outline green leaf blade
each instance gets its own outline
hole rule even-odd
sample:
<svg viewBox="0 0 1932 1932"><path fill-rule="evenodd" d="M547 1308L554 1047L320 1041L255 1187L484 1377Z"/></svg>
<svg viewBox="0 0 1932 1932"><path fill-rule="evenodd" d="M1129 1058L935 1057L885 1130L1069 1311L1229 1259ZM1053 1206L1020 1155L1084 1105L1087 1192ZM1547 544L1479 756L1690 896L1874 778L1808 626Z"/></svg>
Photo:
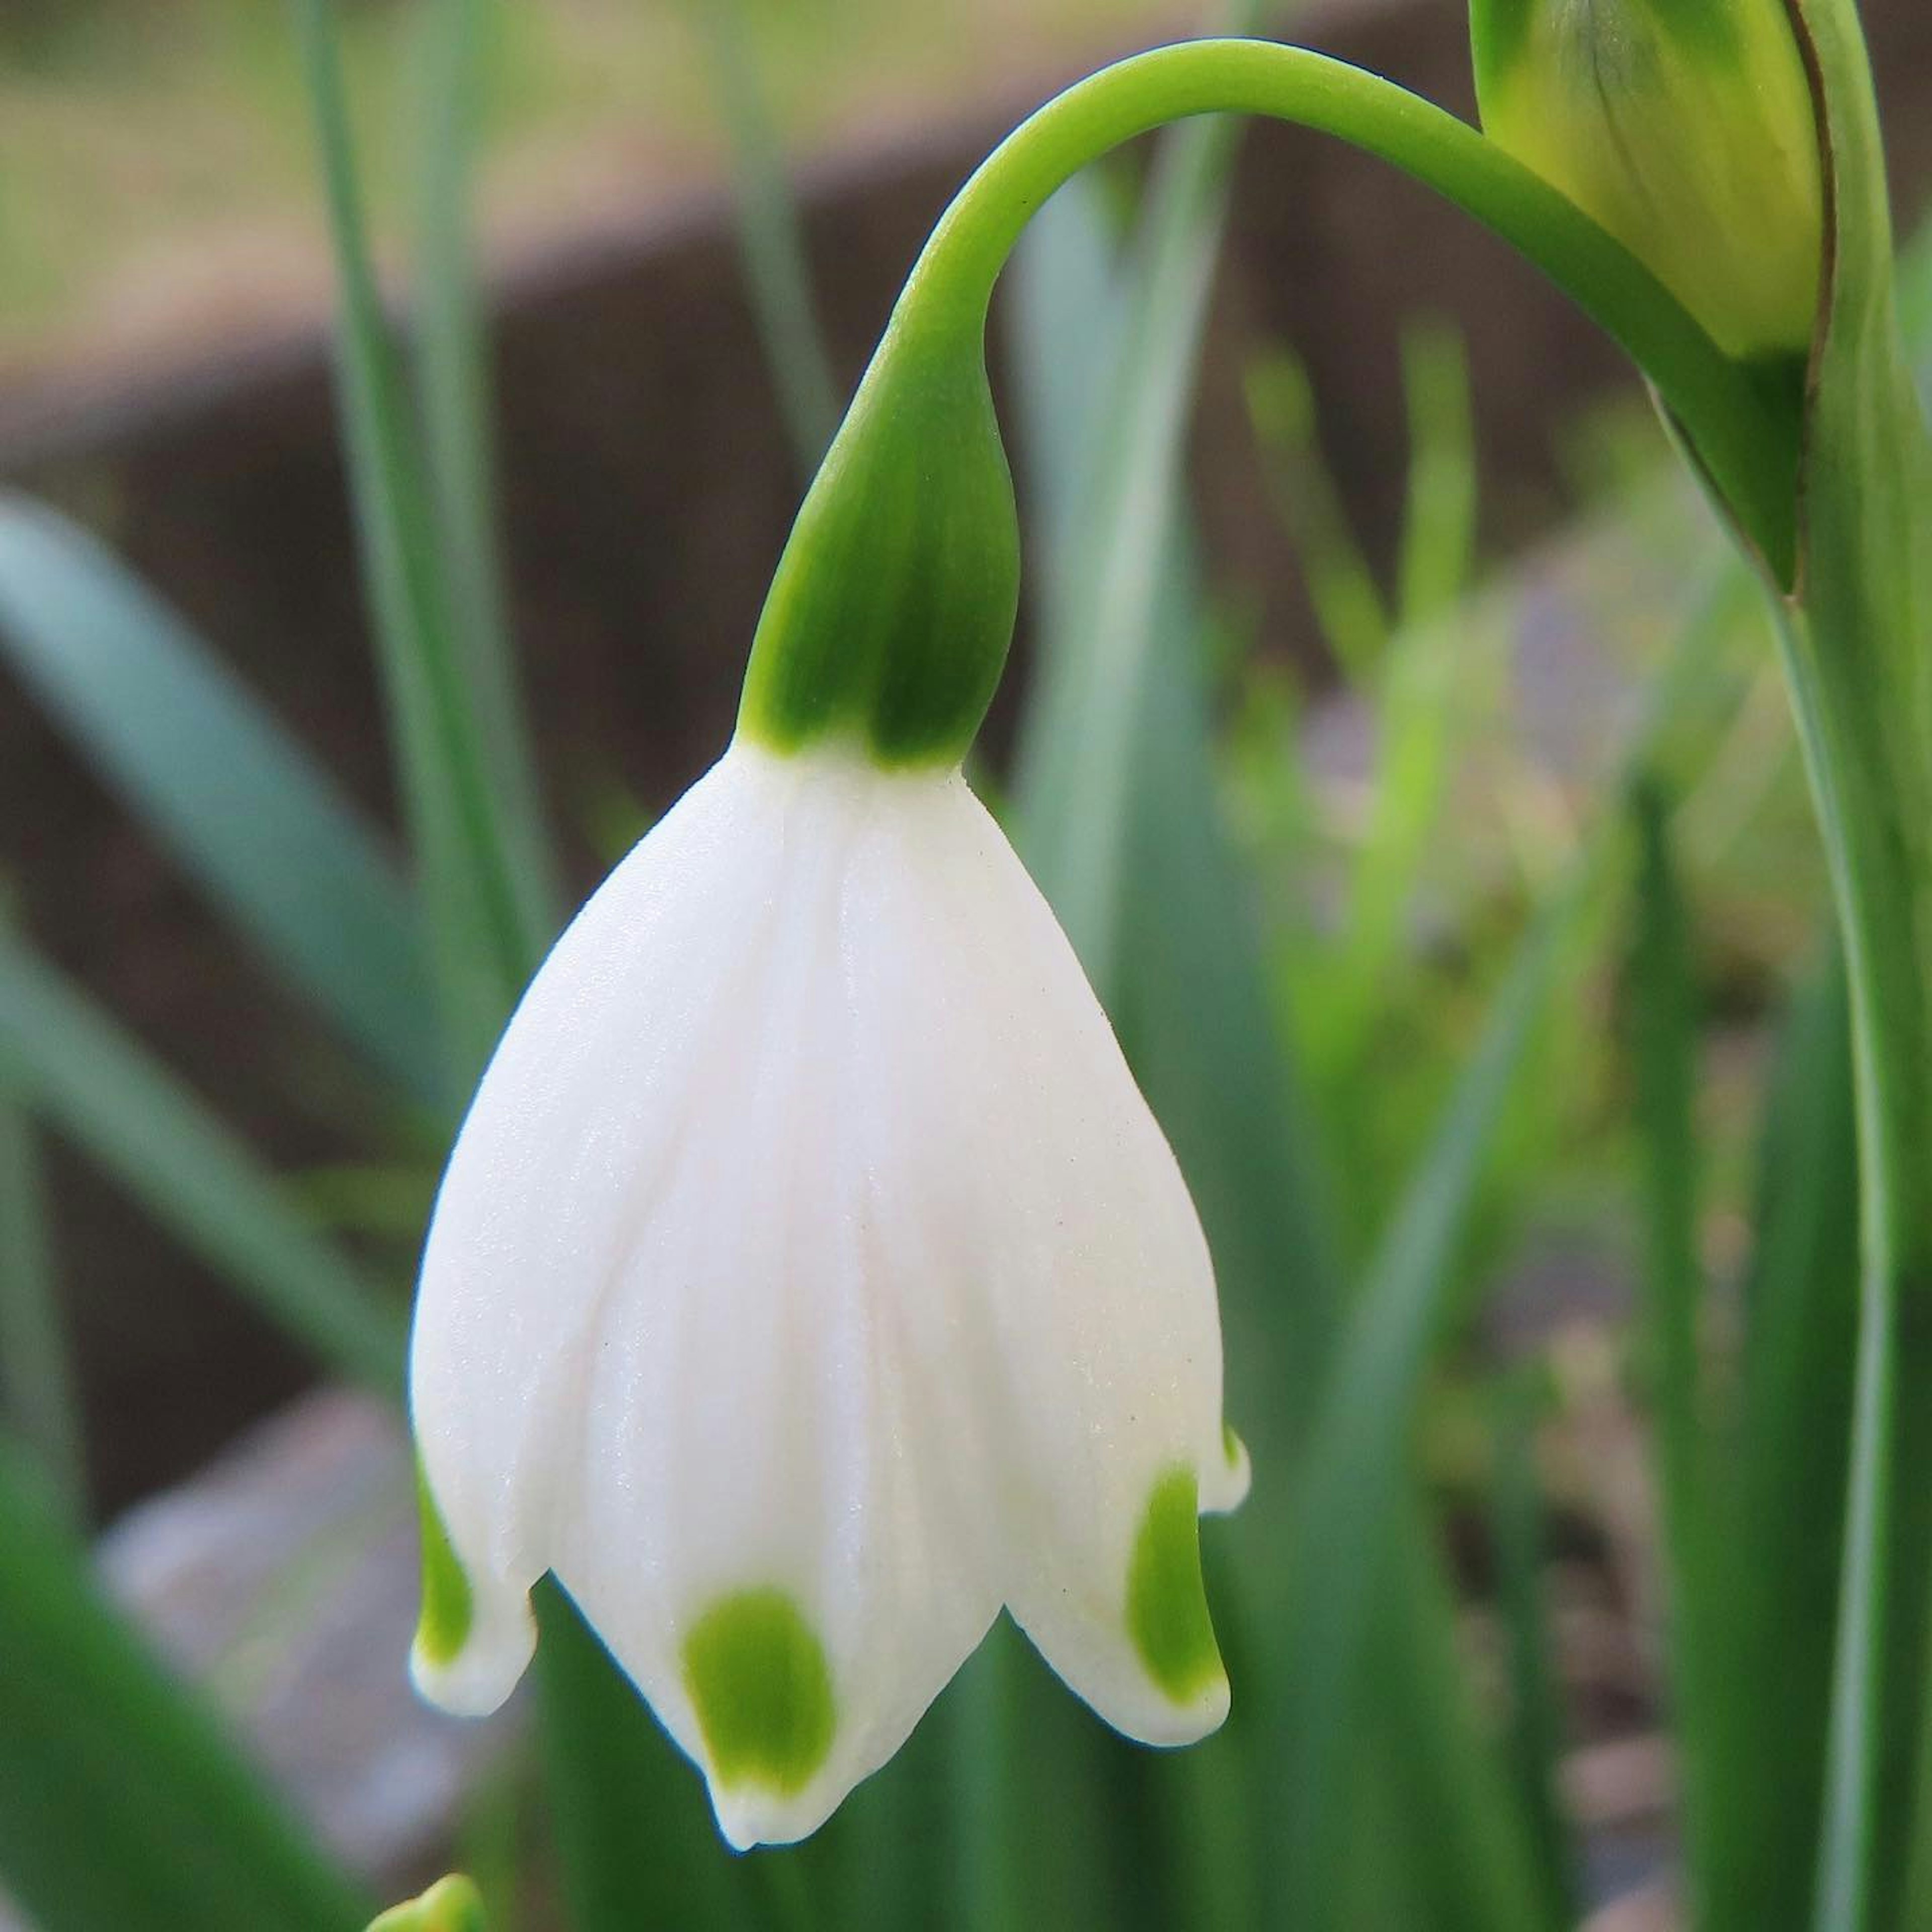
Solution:
<svg viewBox="0 0 1932 1932"><path fill-rule="evenodd" d="M371 1905L302 1833L194 1700L173 1682L98 1592L77 1548L50 1526L9 1463L0 1461L0 1876L46 1932L354 1932L370 1918Z"/></svg>
<svg viewBox="0 0 1932 1932"><path fill-rule="evenodd" d="M442 1090L428 981L410 893L379 839L316 760L293 740L202 640L88 534L47 509L13 497L0 500L0 649L13 671L140 818L164 840L284 978L418 1098L439 1098Z"/></svg>
<svg viewBox="0 0 1932 1932"><path fill-rule="evenodd" d="M343 1258L306 1226L253 1156L185 1087L22 944L0 934L0 1076L29 1096L37 1108L245 1296L335 1371L392 1396L400 1389L404 1326L400 1306L387 1303Z"/></svg>

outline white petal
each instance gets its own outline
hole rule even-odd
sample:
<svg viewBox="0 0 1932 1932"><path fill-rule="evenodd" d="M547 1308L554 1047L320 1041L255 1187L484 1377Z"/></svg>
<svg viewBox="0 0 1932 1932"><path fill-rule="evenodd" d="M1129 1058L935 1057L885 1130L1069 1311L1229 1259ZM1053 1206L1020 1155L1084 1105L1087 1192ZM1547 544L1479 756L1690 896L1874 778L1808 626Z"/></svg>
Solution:
<svg viewBox="0 0 1932 1932"><path fill-rule="evenodd" d="M557 1560L558 1573L683 1747L706 1769L722 1827L734 1844L787 1841L814 1830L857 1780L886 1760L982 1634L999 1606L979 1488L957 1489L960 1460L923 1399L928 1369L912 1344L920 1286L882 1274L881 1204L866 1168L850 1074L868 1016L854 1012L844 960L871 940L845 920L847 865L870 821L896 812L920 782L854 770L822 772L794 806L785 870L739 1032L709 1061L688 1110L676 1171L641 1216L644 1234L607 1312L590 1388L581 1505ZM692 1650L708 1617L732 1603L821 1654L831 1719L822 1759L748 1770L700 1708Z"/></svg>
<svg viewBox="0 0 1932 1932"><path fill-rule="evenodd" d="M887 778L859 766L782 760L740 750L726 759L698 835L668 820L593 901L526 998L467 1124L440 1208L416 1346L418 1426L446 1445L429 1471L458 1550L519 1588L550 1566L682 1746L705 1768L725 1834L739 1844L802 1837L896 1749L991 1622L1000 1600L985 1529L988 1498L926 1396L916 1289L883 1276L882 1201L866 1166L850 1088L866 1017L854 1012L846 958L870 942L846 922L846 863L865 826L935 779ZM695 1689L705 1672L755 1679L759 1643L808 1652L806 1672L823 1670L829 1734L746 1748ZM721 1628L729 1666L702 1662Z"/></svg>
<svg viewBox="0 0 1932 1932"><path fill-rule="evenodd" d="M439 1654L420 1630L409 1657L410 1677L421 1695L454 1715L483 1717L500 1708L521 1678L535 1650L536 1631L524 1589L503 1585L484 1573L470 1580L470 1616L461 1647L449 1657Z"/></svg>
<svg viewBox="0 0 1932 1932"><path fill-rule="evenodd" d="M1194 1504L1230 1507L1245 1480L1245 1457L1228 1456L1221 1419L1221 1346L1210 1262L1184 1183L1064 934L997 827L962 782L880 830L898 849L877 872L906 883L862 958L861 1004L878 1027L872 1115L882 1123L878 1164L925 1219L924 1268L949 1285L950 1304L982 1310L961 1340L959 1360L1000 1470L1005 1592L1016 1616L1066 1681L1118 1728L1150 1742L1180 1742L1211 1730L1225 1713L1228 1692L1197 1588L1187 1600ZM1173 1500L1176 1482L1189 1492L1184 1518Z"/></svg>
<svg viewBox="0 0 1932 1932"><path fill-rule="evenodd" d="M685 1098L734 1010L738 987L757 957L764 914L782 863L782 810L766 764L726 758L706 775L614 873L572 923L526 992L480 1087L445 1174L426 1250L412 1342L411 1401L426 1478L480 1606L477 1639L497 1635L497 1664L456 1672L423 1672L426 1690L465 1678L471 1707L490 1682L509 1689L500 1642L505 1598L521 1597L550 1564L567 1442L574 1439L598 1312L633 1242L635 1203L672 1156Z"/></svg>

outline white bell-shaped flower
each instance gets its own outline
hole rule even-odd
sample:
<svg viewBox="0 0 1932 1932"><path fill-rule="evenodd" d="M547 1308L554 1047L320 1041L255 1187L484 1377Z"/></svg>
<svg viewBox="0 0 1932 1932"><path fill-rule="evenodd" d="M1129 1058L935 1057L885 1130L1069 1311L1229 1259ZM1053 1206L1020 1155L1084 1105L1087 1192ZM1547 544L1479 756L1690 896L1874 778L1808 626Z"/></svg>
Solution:
<svg viewBox="0 0 1932 1932"><path fill-rule="evenodd" d="M455 1607L427 1619L412 1662L424 1692L455 1711L487 1712L512 1690L532 1649L526 1592L552 1571L706 1778L724 1834L736 1846L801 1838L896 1749L1005 1604L1061 1677L1123 1732L1160 1744L1191 1742L1221 1722L1229 1695L1202 1588L1196 1515L1239 1501L1246 1460L1222 1418L1222 1356L1210 1259L1184 1180L1064 934L1006 839L955 767L884 770L850 747L777 754L740 740L614 872L563 936L523 1000L482 1084L452 1156L429 1237L414 1334L411 1394L426 1484L463 1576Z"/></svg>

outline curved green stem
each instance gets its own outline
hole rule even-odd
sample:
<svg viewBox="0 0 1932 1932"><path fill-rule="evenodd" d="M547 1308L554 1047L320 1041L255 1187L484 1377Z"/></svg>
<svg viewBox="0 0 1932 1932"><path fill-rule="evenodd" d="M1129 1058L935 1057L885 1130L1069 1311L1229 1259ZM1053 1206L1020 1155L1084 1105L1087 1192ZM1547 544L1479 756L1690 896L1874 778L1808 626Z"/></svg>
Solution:
<svg viewBox="0 0 1932 1932"><path fill-rule="evenodd" d="M999 272L1032 214L1075 172L1122 142L1179 118L1214 112L1262 115L1330 134L1389 161L1473 215L1543 270L1633 357L1678 422L1737 520L1782 584L1791 578L1798 427L1796 396L1780 394L1756 369L1727 357L1640 261L1565 197L1464 122L1390 82L1330 57L1263 40L1222 39L1183 42L1121 62L1057 96L1010 136L970 178L933 233L902 296L896 320L901 328L982 316Z"/></svg>

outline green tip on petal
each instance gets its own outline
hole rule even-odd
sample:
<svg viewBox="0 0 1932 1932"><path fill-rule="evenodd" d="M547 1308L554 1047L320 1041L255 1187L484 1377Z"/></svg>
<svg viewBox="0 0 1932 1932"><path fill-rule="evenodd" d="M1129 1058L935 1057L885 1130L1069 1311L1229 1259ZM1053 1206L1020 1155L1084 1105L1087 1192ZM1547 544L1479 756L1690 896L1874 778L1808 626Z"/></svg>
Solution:
<svg viewBox="0 0 1932 1932"><path fill-rule="evenodd" d="M417 1466L417 1490L422 1558L422 1603L415 1646L418 1655L436 1668L446 1667L463 1651L473 1623L474 1604L470 1585L454 1555L419 1460Z"/></svg>
<svg viewBox="0 0 1932 1932"><path fill-rule="evenodd" d="M1222 1445L1225 1461L1230 1469L1238 1469L1242 1460L1243 1448L1240 1439L1231 1425L1224 1420L1222 1430Z"/></svg>
<svg viewBox="0 0 1932 1932"><path fill-rule="evenodd" d="M441 1880L417 1898L388 1910L373 1921L367 1932L485 1932L482 1900L472 1882L462 1874L452 1874Z"/></svg>
<svg viewBox="0 0 1932 1932"><path fill-rule="evenodd" d="M1192 1468L1178 1465L1160 1478L1154 1488L1135 1543L1129 1574L1126 1622L1135 1646L1153 1681L1176 1703L1187 1703L1226 1676L1208 1607L1199 1551L1197 1479Z"/></svg>
<svg viewBox="0 0 1932 1932"><path fill-rule="evenodd" d="M826 1760L837 1721L830 1674L821 1644L790 1595L776 1588L759 1588L734 1594L718 1601L694 1624L682 1644L683 1675L716 1779L724 1787L754 1784L788 1797L802 1790Z"/></svg>

